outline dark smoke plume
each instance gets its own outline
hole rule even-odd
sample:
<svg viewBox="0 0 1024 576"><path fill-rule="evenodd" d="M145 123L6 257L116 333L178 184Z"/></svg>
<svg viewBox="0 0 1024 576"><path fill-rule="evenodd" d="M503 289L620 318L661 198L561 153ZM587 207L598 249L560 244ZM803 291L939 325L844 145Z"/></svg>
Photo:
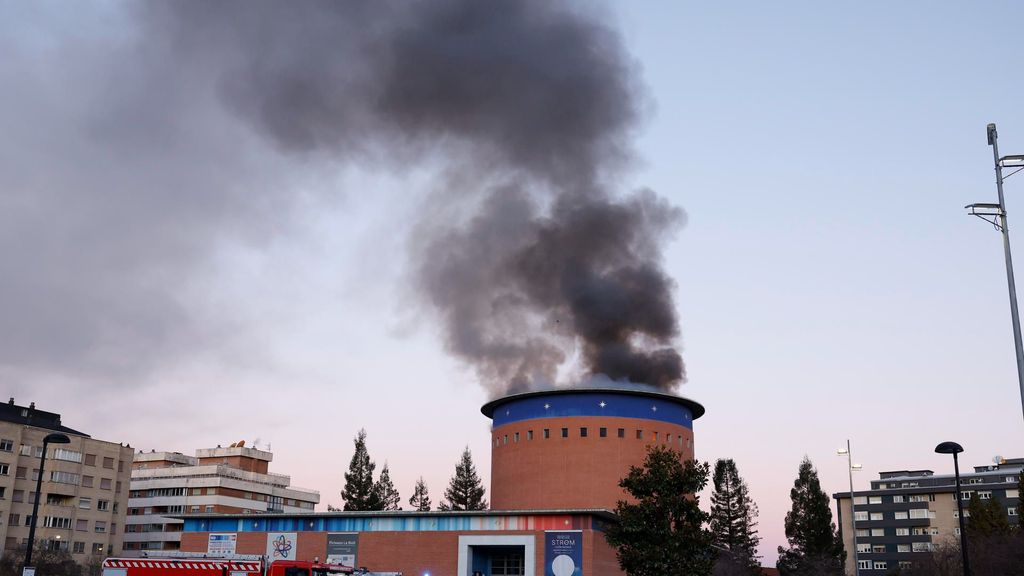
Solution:
<svg viewBox="0 0 1024 576"><path fill-rule="evenodd" d="M132 385L156 367L216 346L236 330L210 320L217 306L203 306L203 277L215 267L214 254L227 238L258 246L293 226L297 183L345 164L398 173L419 166L440 174L427 197L415 195L423 214L410 234L412 291L441 322L448 351L471 364L495 394L600 376L670 388L684 380L683 363L672 347L678 333L671 281L661 268L661 245L684 215L648 191L616 193L632 160L631 139L645 104L635 69L617 34L586 6L540 0L225 0L179 1L49 7L34 2L0 5L0 79L5 87L0 121L9 137L0 141L0 299L0 375L14 381L38 375Z"/></svg>
<svg viewBox="0 0 1024 576"><path fill-rule="evenodd" d="M681 356L671 347L679 331L672 299L673 282L661 268L661 242L682 220L682 213L647 191L620 198L609 191L630 161L630 135L640 115L640 95L632 64L615 33L592 16L549 1L469 0L374 2L183 2L147 4L144 16L156 35L171 38L173 52L186 58L217 58L223 68L220 83L223 102L288 152L375 164L392 170L412 161L443 161L448 177L431 201L453 205L442 223L427 217L414 235L415 276L422 297L442 319L449 351L470 362L495 393L556 384L560 367L576 356L589 374L671 388L685 379Z"/></svg>

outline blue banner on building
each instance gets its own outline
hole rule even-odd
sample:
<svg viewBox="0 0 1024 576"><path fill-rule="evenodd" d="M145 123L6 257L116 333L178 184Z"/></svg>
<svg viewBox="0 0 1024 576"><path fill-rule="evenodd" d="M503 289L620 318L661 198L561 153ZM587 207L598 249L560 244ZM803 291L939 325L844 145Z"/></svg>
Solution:
<svg viewBox="0 0 1024 576"><path fill-rule="evenodd" d="M545 576L583 576L582 555L583 546L582 537L582 531L545 531Z"/></svg>

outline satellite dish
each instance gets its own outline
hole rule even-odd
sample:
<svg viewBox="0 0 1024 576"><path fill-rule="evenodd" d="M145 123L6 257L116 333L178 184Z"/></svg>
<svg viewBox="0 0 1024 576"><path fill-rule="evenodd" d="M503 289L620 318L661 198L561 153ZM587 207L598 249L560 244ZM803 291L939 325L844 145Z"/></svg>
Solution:
<svg viewBox="0 0 1024 576"><path fill-rule="evenodd" d="M244 447L245 445L245 441L243 440L241 440L235 444L238 447Z"/></svg>
<svg viewBox="0 0 1024 576"><path fill-rule="evenodd" d="M992 458L993 463L997 465L1004 463L1004 459L1001 455L997 455Z"/></svg>

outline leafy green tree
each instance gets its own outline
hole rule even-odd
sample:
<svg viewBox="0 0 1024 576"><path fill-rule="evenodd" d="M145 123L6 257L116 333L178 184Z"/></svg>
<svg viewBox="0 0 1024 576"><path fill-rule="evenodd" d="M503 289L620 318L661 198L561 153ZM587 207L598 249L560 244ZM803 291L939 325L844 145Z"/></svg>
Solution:
<svg viewBox="0 0 1024 576"><path fill-rule="evenodd" d="M734 459L718 459L715 464L713 476L714 491L711 496L711 530L714 536L715 544L729 551L729 555L733 563L737 563L749 568L749 574L761 575L757 553L757 549L760 539L756 529L758 512L757 506L750 498L747 484L739 474Z"/></svg>
<svg viewBox="0 0 1024 576"><path fill-rule="evenodd" d="M417 481L415 486L413 495L409 498L409 503L415 511L429 511L431 508L431 501L429 497L427 486L422 476Z"/></svg>
<svg viewBox="0 0 1024 576"><path fill-rule="evenodd" d="M472 510L486 510L489 503L483 498L485 491L479 478L472 460L471 452L467 446L462 454L460 461L456 467L455 475L451 479L449 485L444 494L445 499L440 505L441 510L461 511Z"/></svg>
<svg viewBox="0 0 1024 576"><path fill-rule="evenodd" d="M398 491L391 480L388 464L385 462L380 474L379 478L374 487L376 495L375 500L379 506L378 510L401 510L400 502L401 498Z"/></svg>
<svg viewBox="0 0 1024 576"><path fill-rule="evenodd" d="M375 468L375 463L371 460L366 447L366 429L361 429L354 440L355 448L348 470L344 475L345 485L341 493L344 503L343 511L354 511L380 510L381 506L375 486L373 475Z"/></svg>
<svg viewBox="0 0 1024 576"><path fill-rule="evenodd" d="M68 551L48 550L43 542L37 541L33 550L32 563L35 567L37 576L82 576L82 567L77 564ZM0 576L20 576L26 550L7 550L0 559Z"/></svg>
<svg viewBox="0 0 1024 576"><path fill-rule="evenodd" d="M642 467L632 466L628 475L618 483L635 501L619 501L615 510L620 522L609 526L605 538L616 550L620 567L630 576L659 576L672 575L705 576L710 575L714 563L713 534L704 526L710 516L700 509L697 495L707 484L709 469L708 463L683 462L681 454L665 446L655 446L650 448Z"/></svg>
<svg viewBox="0 0 1024 576"><path fill-rule="evenodd" d="M799 468L799 474L790 493L792 506L785 519L785 531L790 547L786 549L780 546L777 566L781 576L844 576L845 552L833 522L829 499L826 493L821 490L819 478L810 460L805 456Z"/></svg>

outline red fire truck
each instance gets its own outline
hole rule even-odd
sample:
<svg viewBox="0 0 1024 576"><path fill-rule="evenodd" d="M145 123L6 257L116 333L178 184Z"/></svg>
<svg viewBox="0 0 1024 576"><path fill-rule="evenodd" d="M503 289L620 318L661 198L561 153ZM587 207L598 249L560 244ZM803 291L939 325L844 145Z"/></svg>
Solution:
<svg viewBox="0 0 1024 576"><path fill-rule="evenodd" d="M183 557L181 558L106 558L103 563L103 576L331 576L339 574L352 574L353 568L348 566L315 562L280 560L272 562L268 568L262 559L196 558Z"/></svg>

